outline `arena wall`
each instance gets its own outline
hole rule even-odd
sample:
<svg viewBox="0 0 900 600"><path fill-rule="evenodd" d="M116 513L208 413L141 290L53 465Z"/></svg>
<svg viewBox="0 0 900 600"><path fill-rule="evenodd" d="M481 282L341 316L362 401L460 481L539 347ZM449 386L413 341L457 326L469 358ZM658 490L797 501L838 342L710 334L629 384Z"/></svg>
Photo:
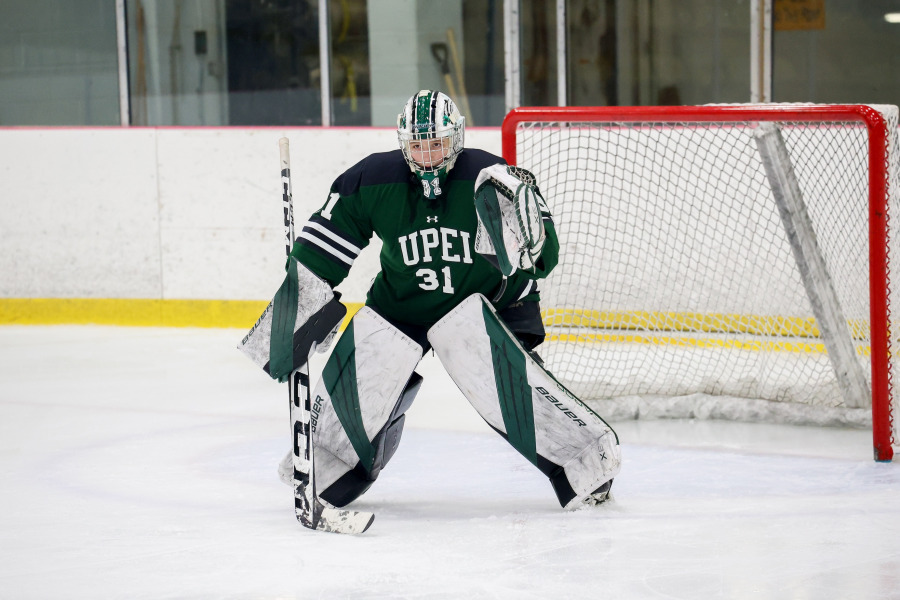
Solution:
<svg viewBox="0 0 900 600"><path fill-rule="evenodd" d="M107 322L114 324L224 326L250 325L283 280L284 255L278 141L283 135L290 139L295 220L299 225L325 202L332 179L369 153L397 148L395 134L391 128L1 128L0 139L0 323ZM361 254L350 277L339 288L348 304L360 304L377 267L378 239ZM501 154L499 128L469 128L465 145Z"/></svg>

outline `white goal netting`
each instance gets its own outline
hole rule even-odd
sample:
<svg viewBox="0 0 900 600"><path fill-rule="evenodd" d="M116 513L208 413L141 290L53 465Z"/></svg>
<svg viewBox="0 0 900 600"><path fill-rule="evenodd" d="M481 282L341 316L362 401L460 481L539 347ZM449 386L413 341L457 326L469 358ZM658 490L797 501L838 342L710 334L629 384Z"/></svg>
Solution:
<svg viewBox="0 0 900 600"><path fill-rule="evenodd" d="M667 108L665 119L634 122L627 109L600 108L596 117L574 121L552 114L515 125L515 163L534 172L553 213L561 244L560 265L540 287L548 337L540 352L552 372L573 391L613 419L653 415L775 420L800 423L872 425L872 328L889 329L887 312L872 319L870 285L873 276L888 283L889 275L870 265L869 133L861 120L776 120L785 155L773 169L787 172L796 205L783 205L784 185L778 186L757 141L759 114L735 121L733 106L727 120L717 121L712 106L699 122L694 115L672 116L676 108ZM888 213L897 214L897 108L877 107L886 120L888 154L870 162L887 182ZM890 389L889 370L875 386ZM896 423L889 423L896 440Z"/></svg>

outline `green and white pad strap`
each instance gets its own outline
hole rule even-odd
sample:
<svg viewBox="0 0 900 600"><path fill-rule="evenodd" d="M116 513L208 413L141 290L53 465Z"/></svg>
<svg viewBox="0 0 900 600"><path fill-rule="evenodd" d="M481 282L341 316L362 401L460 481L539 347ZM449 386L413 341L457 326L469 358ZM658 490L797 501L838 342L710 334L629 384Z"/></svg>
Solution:
<svg viewBox="0 0 900 600"><path fill-rule="evenodd" d="M543 247L546 238L543 217L550 213L536 183L535 177L528 171L518 167L498 164L482 169L476 180L474 199L477 217L475 247L476 251L497 267L503 275L510 276L518 269L530 270L534 267Z"/></svg>
<svg viewBox="0 0 900 600"><path fill-rule="evenodd" d="M617 435L607 423L559 383L528 354L507 328L483 295L475 294L466 299L429 330L428 338L444 367L464 395L488 424L506 438L513 447L549 477L561 505L567 509L577 508L600 485L612 479L620 470L621 458Z"/></svg>
<svg viewBox="0 0 900 600"><path fill-rule="evenodd" d="M273 378L283 382L289 378L291 372L306 364L309 354L328 340L346 315L346 309L340 302L329 284L317 276L291 256L288 263L288 272L283 283L256 323L244 337L237 348Z"/></svg>

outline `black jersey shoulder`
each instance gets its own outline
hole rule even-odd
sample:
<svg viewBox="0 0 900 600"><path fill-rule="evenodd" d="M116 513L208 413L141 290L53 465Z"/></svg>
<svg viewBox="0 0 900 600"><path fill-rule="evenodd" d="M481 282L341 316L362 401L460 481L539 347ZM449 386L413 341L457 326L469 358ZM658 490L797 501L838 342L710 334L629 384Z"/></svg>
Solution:
<svg viewBox="0 0 900 600"><path fill-rule="evenodd" d="M507 164L505 160L501 157L480 149L473 149L467 148L459 156L451 172L456 179L475 180L482 169L495 164Z"/></svg>
<svg viewBox="0 0 900 600"><path fill-rule="evenodd" d="M400 183L408 183L413 176L400 150L391 151L371 154L348 169L335 180L333 187L341 196L348 196L357 192L361 187Z"/></svg>

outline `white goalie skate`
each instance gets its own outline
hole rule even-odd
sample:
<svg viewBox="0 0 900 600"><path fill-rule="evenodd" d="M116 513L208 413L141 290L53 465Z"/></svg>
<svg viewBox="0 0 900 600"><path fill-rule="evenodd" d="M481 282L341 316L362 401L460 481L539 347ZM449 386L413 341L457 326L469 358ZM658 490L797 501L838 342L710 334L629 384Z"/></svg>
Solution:
<svg viewBox="0 0 900 600"><path fill-rule="evenodd" d="M293 486L293 453L289 451L282 460L278 462L277 471L280 480L285 484L289 486Z"/></svg>
<svg viewBox="0 0 900 600"><path fill-rule="evenodd" d="M596 506L612 499L611 492L611 488L613 480L609 480L600 486L583 501L586 506Z"/></svg>

